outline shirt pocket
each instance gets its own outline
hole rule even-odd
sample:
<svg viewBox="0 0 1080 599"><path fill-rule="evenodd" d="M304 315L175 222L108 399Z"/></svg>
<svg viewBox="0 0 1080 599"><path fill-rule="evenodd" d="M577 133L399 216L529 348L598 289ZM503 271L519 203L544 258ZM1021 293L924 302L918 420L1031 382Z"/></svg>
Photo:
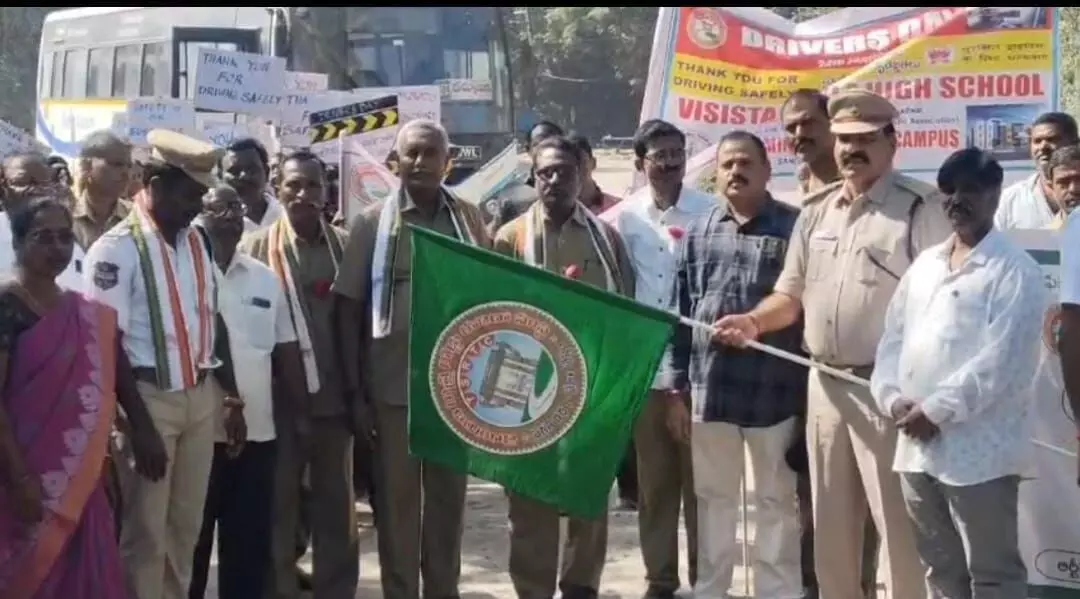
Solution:
<svg viewBox="0 0 1080 599"><path fill-rule="evenodd" d="M855 270L857 281L864 285L876 287L885 284L896 285L905 271L896 265L893 252L877 244L871 244L857 248L854 260L856 261Z"/></svg>
<svg viewBox="0 0 1080 599"><path fill-rule="evenodd" d="M834 236L811 236L807 243L806 264L806 277L808 281L820 281L828 278L836 265L836 254L838 243L838 238Z"/></svg>
<svg viewBox="0 0 1080 599"><path fill-rule="evenodd" d="M763 237L756 240L757 250L757 262L752 265L751 276L751 284L765 286L771 289L779 277L784 265L787 243L784 239L769 237Z"/></svg>
<svg viewBox="0 0 1080 599"><path fill-rule="evenodd" d="M243 299L243 310L246 329L246 339L251 348L263 352L271 352L276 344L276 336L275 315L277 311L273 303L265 298L251 296Z"/></svg>

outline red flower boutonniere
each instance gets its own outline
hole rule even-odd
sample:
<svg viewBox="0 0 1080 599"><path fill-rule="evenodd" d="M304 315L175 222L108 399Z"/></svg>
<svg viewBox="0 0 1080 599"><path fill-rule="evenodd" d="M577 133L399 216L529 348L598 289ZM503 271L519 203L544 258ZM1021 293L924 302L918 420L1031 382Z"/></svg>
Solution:
<svg viewBox="0 0 1080 599"><path fill-rule="evenodd" d="M677 226L669 226L668 231L670 235L673 239L677 241L684 237L686 231L682 228Z"/></svg>
<svg viewBox="0 0 1080 599"><path fill-rule="evenodd" d="M575 264L571 264L564 269L564 275L568 278L577 280L580 276L582 271L581 267Z"/></svg>
<svg viewBox="0 0 1080 599"><path fill-rule="evenodd" d="M313 292L316 297L321 298L325 298L329 296L332 286L332 281L328 280L316 280L313 284Z"/></svg>

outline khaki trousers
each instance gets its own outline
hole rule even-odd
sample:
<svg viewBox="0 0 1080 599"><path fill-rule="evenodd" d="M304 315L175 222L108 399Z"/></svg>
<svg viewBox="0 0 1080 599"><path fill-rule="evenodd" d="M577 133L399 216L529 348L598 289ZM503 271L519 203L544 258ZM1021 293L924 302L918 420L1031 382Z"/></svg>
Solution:
<svg viewBox="0 0 1080 599"><path fill-rule="evenodd" d="M272 534L273 592L278 599L296 599L300 595L296 568L297 538L300 527L301 489L305 467L307 468L311 491L308 497L308 511L314 567L312 581L314 599L353 599L357 589L359 574L359 541L356 521L352 480L353 441L347 418L334 416L312 418L311 446L306 454L298 447L294 432L287 426L279 426L275 484L274 529Z"/></svg>
<svg viewBox="0 0 1080 599"><path fill-rule="evenodd" d="M465 476L438 465L420 461L410 456L408 446L407 407L374 402L377 443L376 455L378 542L383 598L388 599L419 599L421 575L423 580L423 596L428 599L450 599L458 596L461 562L461 546L466 486Z"/></svg>
<svg viewBox="0 0 1080 599"><path fill-rule="evenodd" d="M815 560L820 596L829 599L857 599L864 596L860 583L864 546L866 515L868 510L880 535L883 561L887 564L886 584L891 599L924 599L923 575L901 491L900 479L891 469L897 434L891 421L880 415L867 389L811 370L809 375L807 431L815 531Z"/></svg>
<svg viewBox="0 0 1080 599"><path fill-rule="evenodd" d="M606 557L608 522L607 513L595 520L568 518L567 534L563 550L561 568L559 563L560 515L558 508L509 492L509 518L511 527L509 571L518 599L552 599L557 585L563 592L563 598L587 590L598 592Z"/></svg>
<svg viewBox="0 0 1080 599"><path fill-rule="evenodd" d="M191 576L194 551L199 536L214 451L215 416L222 396L212 376L192 388L181 391L163 391L150 383L138 382L137 386L157 430L163 439L168 461L165 477L155 483L137 475L126 461L118 465L124 491L123 521L120 538L120 548L129 587L137 599L187 599Z"/></svg>
<svg viewBox="0 0 1080 599"><path fill-rule="evenodd" d="M678 533L680 510L684 515L688 547L688 581L692 587L697 579L698 530L697 501L694 489L692 461L690 445L677 442L670 433L666 423L666 399L651 392L636 425L635 434L639 489L639 537L648 586L651 591L674 591L680 588Z"/></svg>

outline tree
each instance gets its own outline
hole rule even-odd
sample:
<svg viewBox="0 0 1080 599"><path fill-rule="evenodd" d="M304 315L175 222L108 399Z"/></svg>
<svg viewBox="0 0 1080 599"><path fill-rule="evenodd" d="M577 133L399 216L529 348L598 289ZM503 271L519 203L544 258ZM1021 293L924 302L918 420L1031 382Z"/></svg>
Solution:
<svg viewBox="0 0 1080 599"><path fill-rule="evenodd" d="M0 89L4 90L0 96L0 118L29 131L33 131L36 97L37 49L40 43L41 26L45 16L53 8L35 7L2 7L0 11ZM31 47L35 51L27 52Z"/></svg>

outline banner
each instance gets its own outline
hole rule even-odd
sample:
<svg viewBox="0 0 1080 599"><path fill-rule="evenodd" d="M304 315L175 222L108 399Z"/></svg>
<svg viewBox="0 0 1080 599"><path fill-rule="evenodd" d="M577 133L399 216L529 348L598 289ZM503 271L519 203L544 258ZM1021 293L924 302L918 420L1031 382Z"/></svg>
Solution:
<svg viewBox="0 0 1080 599"><path fill-rule="evenodd" d="M900 148L896 164L899 169L924 179L933 179L942 160L958 148L976 146L992 152L1007 170L1030 170L1027 129L1035 116L1058 107L1057 9L1050 7L940 7L918 8L850 7L797 25L761 7L660 7L641 119L664 118L686 131L691 154L703 149L731 130L745 129L764 139L773 162L773 184L779 189L795 189L795 157L788 145L778 110L791 92L802 87L830 91L849 86L862 86L891 99L901 114L896 123Z"/></svg>
<svg viewBox="0 0 1080 599"><path fill-rule="evenodd" d="M1080 519L1076 519L1076 508L1080 503L1080 488L1077 483L1077 458L1066 456L1038 444L1033 444L1030 477L1020 485L1019 524L1020 548L1028 573L1030 599L1059 599L1080 598ZM1043 269L1052 304L1048 308L1043 324L1044 357L1041 370L1035 382L1033 394L1033 439L1043 444L1073 452L1077 450L1077 424L1065 394L1055 340L1060 258L1058 232L1044 230L1009 230L1009 235L1032 255Z"/></svg>

